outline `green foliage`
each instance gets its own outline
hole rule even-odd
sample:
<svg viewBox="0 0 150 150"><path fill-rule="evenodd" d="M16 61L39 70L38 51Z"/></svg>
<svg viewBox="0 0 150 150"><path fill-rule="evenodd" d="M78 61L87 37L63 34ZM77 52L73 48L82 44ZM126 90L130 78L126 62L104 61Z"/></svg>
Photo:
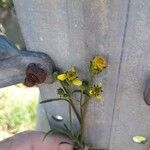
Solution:
<svg viewBox="0 0 150 150"><path fill-rule="evenodd" d="M70 102L66 99L60 98L53 98L55 99L51 99L45 100L40 102L40 104L51 102L56 101L65 101Z"/></svg>
<svg viewBox="0 0 150 150"><path fill-rule="evenodd" d="M27 128L29 128L29 129L34 127L36 116L37 103L35 99L34 99L30 101L25 105L21 105L23 104L19 102L9 101L11 102L7 103L7 107L4 107L3 105L3 111L1 108L0 117L0 127L3 128L7 128L4 130L7 130L11 132L16 132L22 129L23 130Z"/></svg>
<svg viewBox="0 0 150 150"><path fill-rule="evenodd" d="M68 96L69 96L63 88L58 88L57 90L57 94L62 98L68 98Z"/></svg>
<svg viewBox="0 0 150 150"><path fill-rule="evenodd" d="M81 136L79 132L78 131L74 131L74 130L73 128L69 128L65 123L64 126L65 127L59 128L53 128L45 134L44 140L49 134L61 134L66 136L71 139L73 143L69 143L63 142L59 143L62 144L66 143L64 144L69 144L73 145L74 149L75 150L83 150L85 145L81 139Z"/></svg>
<svg viewBox="0 0 150 150"><path fill-rule="evenodd" d="M0 6L4 8L9 8L13 7L13 3L12 0L0 0Z"/></svg>

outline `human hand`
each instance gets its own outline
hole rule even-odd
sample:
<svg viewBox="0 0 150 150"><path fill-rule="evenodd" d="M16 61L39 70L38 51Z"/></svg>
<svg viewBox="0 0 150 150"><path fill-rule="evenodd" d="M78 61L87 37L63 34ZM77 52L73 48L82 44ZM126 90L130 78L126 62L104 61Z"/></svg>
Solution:
<svg viewBox="0 0 150 150"><path fill-rule="evenodd" d="M14 135L16 136L11 137L0 142L0 150L73 150L73 146L72 141L68 138L62 135L55 135L47 136L43 142L43 140L45 133L37 131L26 131L21 133ZM63 143L65 144L60 144Z"/></svg>

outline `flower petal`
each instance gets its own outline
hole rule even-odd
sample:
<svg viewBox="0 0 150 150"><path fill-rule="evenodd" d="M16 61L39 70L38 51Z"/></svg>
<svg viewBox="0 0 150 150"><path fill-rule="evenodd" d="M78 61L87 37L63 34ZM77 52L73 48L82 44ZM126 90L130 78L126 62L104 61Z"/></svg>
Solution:
<svg viewBox="0 0 150 150"><path fill-rule="evenodd" d="M93 90L91 88L89 91L90 96L91 95L93 95Z"/></svg>
<svg viewBox="0 0 150 150"><path fill-rule="evenodd" d="M61 74L57 76L57 79L61 81L64 81L66 78L66 74Z"/></svg>
<svg viewBox="0 0 150 150"><path fill-rule="evenodd" d="M96 95L96 99L98 100L102 99L102 96L100 95Z"/></svg>
<svg viewBox="0 0 150 150"><path fill-rule="evenodd" d="M68 71L76 72L76 71L75 67L70 67L72 68Z"/></svg>
<svg viewBox="0 0 150 150"><path fill-rule="evenodd" d="M98 83L98 85L97 86L101 88L102 88L102 83Z"/></svg>
<svg viewBox="0 0 150 150"><path fill-rule="evenodd" d="M73 84L77 86L81 86L82 85L82 81L77 78L71 82L73 83Z"/></svg>
<svg viewBox="0 0 150 150"><path fill-rule="evenodd" d="M101 71L106 67L107 63L105 59L101 56L95 56L92 61L91 64L91 69L98 70L96 71Z"/></svg>

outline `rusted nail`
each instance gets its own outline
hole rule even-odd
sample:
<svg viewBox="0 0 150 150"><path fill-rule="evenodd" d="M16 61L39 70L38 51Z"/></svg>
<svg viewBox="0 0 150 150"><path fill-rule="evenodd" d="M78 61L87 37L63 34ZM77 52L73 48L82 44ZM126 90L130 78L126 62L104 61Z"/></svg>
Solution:
<svg viewBox="0 0 150 150"><path fill-rule="evenodd" d="M29 64L26 70L26 77L24 82L24 86L25 85L29 87L31 87L37 84L41 84L42 83L46 80L47 74L47 73L44 69L40 68L38 64L30 63L32 64Z"/></svg>

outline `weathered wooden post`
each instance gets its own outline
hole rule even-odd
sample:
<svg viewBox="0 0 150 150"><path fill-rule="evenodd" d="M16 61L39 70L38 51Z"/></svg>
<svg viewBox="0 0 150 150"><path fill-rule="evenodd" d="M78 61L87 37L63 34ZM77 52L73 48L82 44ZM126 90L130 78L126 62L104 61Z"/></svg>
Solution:
<svg viewBox="0 0 150 150"><path fill-rule="evenodd" d="M150 75L150 52L149 48L150 44L149 15L150 4L149 0L97 0L14 0L16 11L25 40L28 49L35 51L41 51L51 56L57 66L65 70L69 68L72 65L79 67L80 72L83 76L86 75L86 67L91 57L96 54L102 54L106 56L109 64L108 68L103 75L96 80L104 82L104 99L100 102L95 101L90 104L86 127L86 134L87 142L92 143L94 148L101 149L99 148L114 150L130 150L137 149L135 150L147 149L146 145L138 145L132 142L132 137L136 134L143 134L148 137L150 135L149 131L150 127L150 109L143 101L143 86L144 80ZM67 118L67 104L63 103L51 103L51 105L39 105L39 116L38 127L41 130L47 131L49 127L48 121L45 116L47 112L51 124L53 123L52 116L56 114L63 116L65 122ZM42 84L40 87L41 97L43 99L51 98L56 96L55 91L57 85ZM44 111L44 107L46 108L46 112Z"/></svg>
<svg viewBox="0 0 150 150"><path fill-rule="evenodd" d="M118 70L120 58L121 50L121 44L123 35L123 31L119 31L121 38L114 35L114 33L109 29L111 20L110 16L114 10L112 9L117 3L111 5L106 1L93 1L89 0L83 1L77 0L68 1L62 0L40 1L28 1L23 0L19 1L14 1L15 3L17 13L22 30L28 49L33 50L38 50L46 53L50 55L54 61L56 65L66 71L71 65L76 65L79 69L81 75L86 75L86 68L90 59L97 54L102 54L109 58L109 54L111 56L110 61L113 67L108 67L108 70L97 80L105 82L104 91L108 91L104 94L105 100L100 102L96 102L91 103L89 110L89 114L87 120L87 124L86 133L87 141L93 144L95 148L101 148L108 149L111 131L112 118L113 114L113 109L116 89L111 86L116 87ZM68 116L66 116L68 106L62 102L62 106L60 103L54 103L46 106L50 121L53 114L57 114L63 116L64 120L68 119ZM114 16L113 18L114 22L111 27L112 27L113 31L119 32L116 26L121 26L123 29L126 16L126 8L127 6L126 3L121 5L121 8L116 8L119 13L123 8L123 13L119 16ZM42 99L47 99L52 97L56 97L56 85L41 84L40 88L41 94ZM47 131L50 127L44 118L45 114L42 104L39 109L40 112L39 115L40 120L39 121L40 129ZM111 40L113 40L111 46L109 45ZM119 23L118 20L123 20ZM117 48L117 51L114 50ZM112 7L111 9L108 7Z"/></svg>

